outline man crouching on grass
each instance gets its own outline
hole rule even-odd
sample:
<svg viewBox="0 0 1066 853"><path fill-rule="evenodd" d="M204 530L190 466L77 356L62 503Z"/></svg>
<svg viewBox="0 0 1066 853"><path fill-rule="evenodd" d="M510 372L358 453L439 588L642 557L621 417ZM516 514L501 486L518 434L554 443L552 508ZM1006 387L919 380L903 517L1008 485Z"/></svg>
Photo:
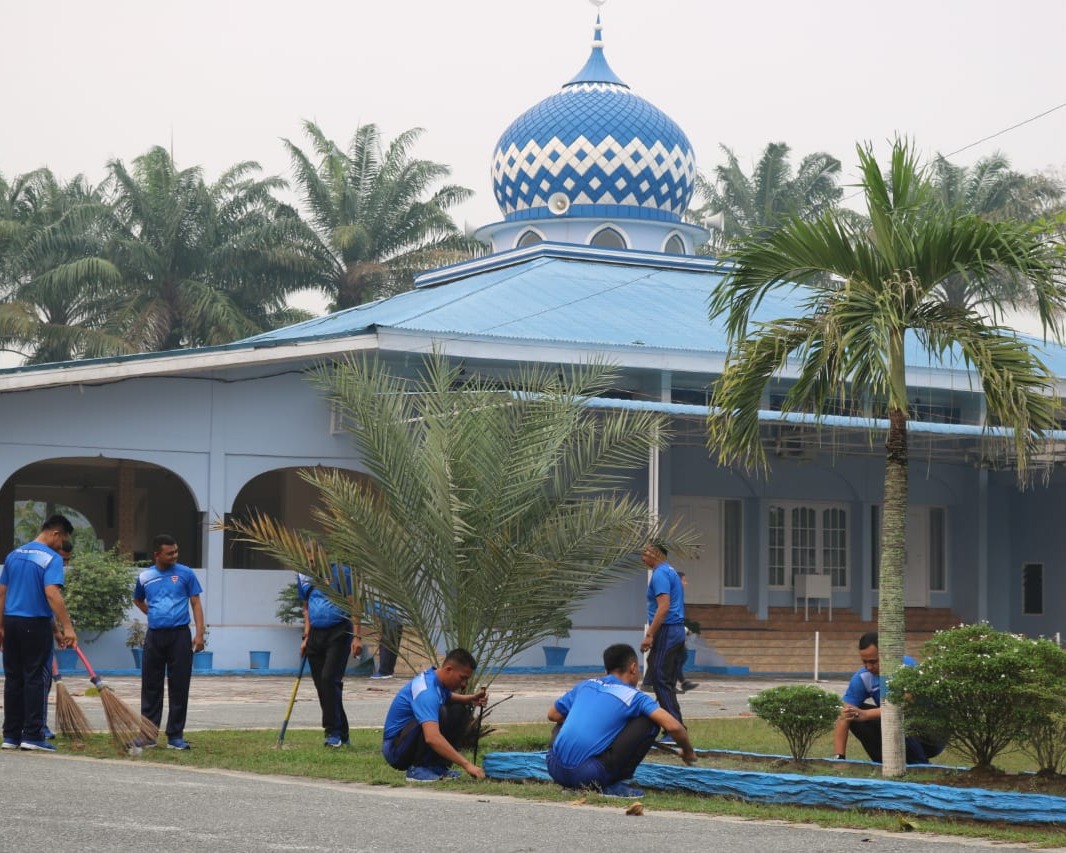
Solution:
<svg viewBox="0 0 1066 853"><path fill-rule="evenodd" d="M440 667L433 667L419 674L397 693L386 716L382 752L389 765L396 769L407 771L406 780L410 782L431 782L460 777L460 773L449 768L454 762L474 778L484 779L484 771L461 754L457 749L467 729L470 717L459 705L486 705L487 691L483 688L473 695L452 692L465 686L478 665L468 650L457 648L447 653Z"/></svg>
<svg viewBox="0 0 1066 853"><path fill-rule="evenodd" d="M547 755L548 771L554 780L565 787L598 789L605 796L633 798L643 796L643 792L627 783L650 748L661 727L677 741L686 764L694 764L696 757L684 725L663 709L649 696L638 689L640 675L636 651L626 643L608 646L603 655L606 676L582 682L556 701L548 713L548 719L556 724Z"/></svg>

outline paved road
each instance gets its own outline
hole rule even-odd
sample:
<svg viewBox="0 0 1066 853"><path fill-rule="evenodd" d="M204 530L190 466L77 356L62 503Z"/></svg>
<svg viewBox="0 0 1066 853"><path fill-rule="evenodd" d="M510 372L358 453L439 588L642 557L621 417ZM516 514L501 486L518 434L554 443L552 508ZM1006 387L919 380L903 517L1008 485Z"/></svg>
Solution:
<svg viewBox="0 0 1066 853"><path fill-rule="evenodd" d="M95 760L69 756L6 752L0 755L3 802L0 850L35 853L159 851L249 853L265 851L581 851L585 853L668 850L674 853L714 850L757 851L764 853L854 853L859 849L873 853L972 853L977 850L1002 850L1011 846L947 841L918 834L889 834L726 819L664 812L627 817L622 807L537 803L501 797L451 794L440 788L387 788L158 766L140 762Z"/></svg>

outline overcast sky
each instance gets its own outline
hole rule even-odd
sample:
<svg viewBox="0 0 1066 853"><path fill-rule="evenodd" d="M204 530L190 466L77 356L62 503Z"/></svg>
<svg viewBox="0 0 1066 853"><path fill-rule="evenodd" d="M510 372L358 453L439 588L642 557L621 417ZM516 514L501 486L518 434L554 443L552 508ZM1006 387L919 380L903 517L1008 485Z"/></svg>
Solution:
<svg viewBox="0 0 1066 853"><path fill-rule="evenodd" d="M457 222L479 226L500 218L491 193L489 162L496 141L509 122L571 78L588 56L596 10L587 0L347 0L180 0L0 0L2 107L0 122L0 170L7 178L46 164L65 180L81 171L94 183L103 180L108 159L131 160L153 145L172 146L179 167L202 165L209 180L240 159L258 160L268 173L290 177L282 137L304 145L300 121L313 118L334 140L346 144L359 123L377 122L388 139L415 125L427 130L414 155L451 165L452 180L477 194L456 213ZM795 161L823 149L844 161L846 183L855 180L855 142L871 140L882 153L895 132L912 135L924 152L947 154L1066 103L1066 4L1058 0L806 0L608 0L603 8L607 60L633 90L662 108L686 130L704 173L722 161L719 144L727 144L749 167L769 141L790 143ZM1066 108L1058 110L952 157L963 165L999 149L1023 172L1066 166Z"/></svg>

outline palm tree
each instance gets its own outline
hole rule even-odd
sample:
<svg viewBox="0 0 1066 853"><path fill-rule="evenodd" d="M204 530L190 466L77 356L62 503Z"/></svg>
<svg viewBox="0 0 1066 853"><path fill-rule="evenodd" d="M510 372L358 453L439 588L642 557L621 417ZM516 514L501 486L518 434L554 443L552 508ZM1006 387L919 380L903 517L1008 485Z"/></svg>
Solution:
<svg viewBox="0 0 1066 853"><path fill-rule="evenodd" d="M46 167L17 177L10 185L0 180L0 278L4 300L0 308L0 341L3 347L19 353L31 364L44 363L130 352L130 344L106 327L108 301L121 282L118 270L103 257L106 234L107 208L98 189L90 186L81 175L62 185Z"/></svg>
<svg viewBox="0 0 1066 853"><path fill-rule="evenodd" d="M1038 229L1009 220L992 222L970 213L942 208L907 142L896 140L888 177L883 175L870 149L859 148L863 188L871 220L870 228L858 228L833 211L810 223L795 219L765 240L746 240L732 256L736 266L711 299L710 317L725 315L731 354L714 394L709 422L709 445L723 463L741 463L765 472L768 462L760 439L759 400L769 380L791 362L799 374L784 400L784 410L821 412L826 402L850 389L850 397L875 401L888 411L880 577L879 632L882 673L889 678L900 664L904 651L903 575L908 479L908 405L904 339L913 334L936 360L956 352L979 377L990 421L1010 428L1020 479L1029 473L1028 459L1046 430L1053 428L1056 403L1050 371L1011 330L992 324L971 308L946 303L939 284L959 270L982 288L993 274L1010 276L1032 288L1045 329L1056 330L1054 316L1066 299L1054 279L1061 257ZM752 324L752 313L771 290L794 287L807 283L800 316ZM902 728L897 707L883 705L884 775L897 776L905 770ZM996 290L986 287L989 299L996 299Z"/></svg>
<svg viewBox="0 0 1066 853"><path fill-rule="evenodd" d="M712 232L711 251L718 251L742 239L766 237L791 218L813 219L834 208L842 196L842 190L838 185L841 162L825 152L817 152L804 157L795 176L789 160L790 148L786 143L770 143L766 147L756 167L750 176L745 174L733 150L724 145L720 146L726 157L726 164L717 166L713 182L700 173L697 178L697 187L705 201L704 205L690 217L699 222L709 215L721 212L724 218L723 230Z"/></svg>
<svg viewBox="0 0 1066 853"><path fill-rule="evenodd" d="M228 169L214 185L205 183L200 167L178 170L169 152L156 146L134 160L132 172L119 159L109 163L115 224L108 252L125 277L125 292L114 308L113 323L143 351L169 350L185 346L218 345L291 322L297 315L286 305L289 294L319 285L326 260L308 225L273 196L286 185L279 177L259 178L259 164L244 161Z"/></svg>
<svg viewBox="0 0 1066 853"><path fill-rule="evenodd" d="M427 359L420 379L404 379L377 362L362 359L320 369L314 380L343 416L371 478L357 481L341 472L310 468L303 477L316 488L322 505L315 512L327 553L359 569L367 614L378 601L392 606L426 658L434 662L441 646L469 648L490 680L519 652L561 632L584 600L620 577L640 572L639 548L649 533L648 506L627 491L633 471L645 468L650 447L663 447L666 440L663 417L650 412L592 411L582 401L612 387L614 372L599 364L576 369L565 379L557 367L520 369L507 385L469 375L437 354ZM303 537L265 517L230 524L237 534L288 565L304 565ZM328 562L320 557L312 569L323 582L329 579Z"/></svg>
<svg viewBox="0 0 1066 853"><path fill-rule="evenodd" d="M1012 170L1008 159L999 152L979 160L971 167L956 166L940 155L934 162L932 178L936 196L945 208L954 208L995 221L1006 219L1034 222L1056 211L1065 191L1060 181L1041 174L1026 175ZM958 273L947 278L940 286L948 303L961 306L977 306L984 290L974 286L965 275ZM1008 277L993 277L990 281L1000 289L1000 302L1010 307L1027 306L1029 292L1012 288L1015 283Z"/></svg>
<svg viewBox="0 0 1066 853"><path fill-rule="evenodd" d="M451 173L449 167L430 161L410 158L410 151L423 132L418 128L407 130L384 147L376 124L359 126L346 152L326 136L314 122L306 121L303 128L311 141L315 161L289 140L284 140L293 161L296 182L315 228L334 259L324 290L332 299L332 310L340 310L408 289L417 272L480 254L484 245L463 236L446 211L471 197L470 190L450 184L439 188L427 199L431 186Z"/></svg>

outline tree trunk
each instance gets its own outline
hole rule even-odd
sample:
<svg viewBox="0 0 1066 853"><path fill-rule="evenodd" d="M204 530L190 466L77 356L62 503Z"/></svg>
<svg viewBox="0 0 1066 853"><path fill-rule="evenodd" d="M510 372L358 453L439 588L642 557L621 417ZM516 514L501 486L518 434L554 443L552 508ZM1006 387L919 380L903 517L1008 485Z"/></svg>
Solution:
<svg viewBox="0 0 1066 853"><path fill-rule="evenodd" d="M905 636L904 581L906 557L906 523L908 503L908 477L907 412L893 407L889 412L890 425L886 445L885 481L882 520L882 534L878 618L879 652L881 685L883 774L886 778L902 776L906 768L902 718L899 709L888 703L886 683L902 663Z"/></svg>

